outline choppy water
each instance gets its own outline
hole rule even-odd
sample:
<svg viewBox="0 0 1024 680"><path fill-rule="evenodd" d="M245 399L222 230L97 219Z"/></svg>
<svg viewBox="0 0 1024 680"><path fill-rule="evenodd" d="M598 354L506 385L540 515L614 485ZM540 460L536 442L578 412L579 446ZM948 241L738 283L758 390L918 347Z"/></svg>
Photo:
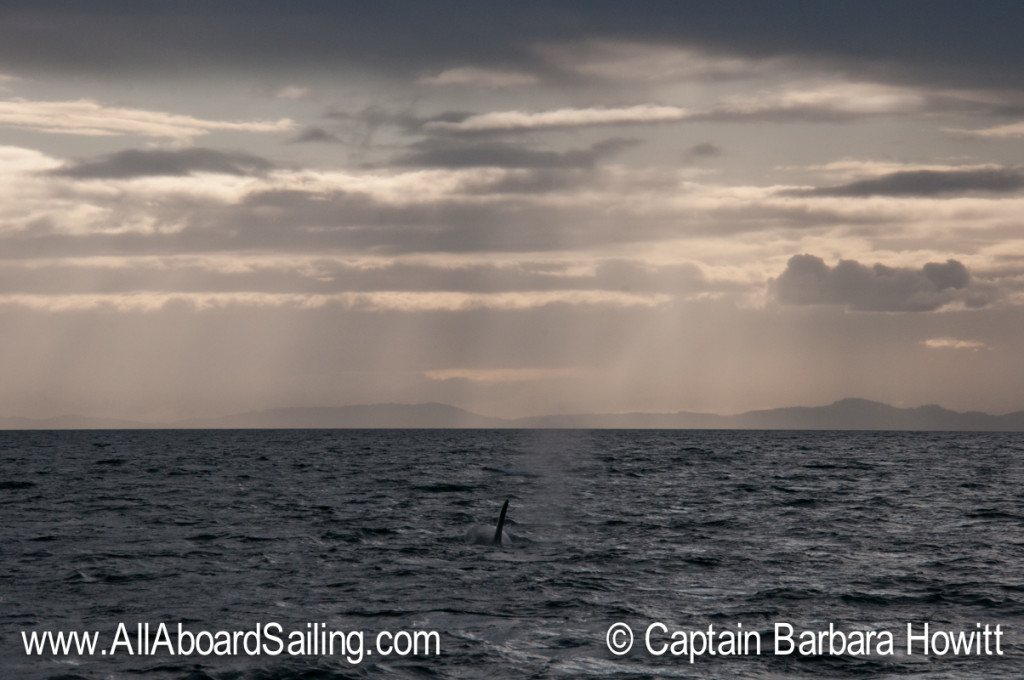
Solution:
<svg viewBox="0 0 1024 680"><path fill-rule="evenodd" d="M752 678L833 677L1020 678L1024 670L1024 434L718 432L384 431L0 432L0 675L4 678L249 680L347 678L619 677ZM193 631L251 631L257 623L278 622L285 636L312 621L340 631L365 631L366 649L380 630L437 630L442 652L434 657L365 656L355 665L342 656L140 656L25 655L22 632L99 631L101 648L109 647L121 622L134 638L137 622ZM672 630L751 630L763 633L761 656L654 657L644 649L643 632L655 620ZM891 630L897 652L867 656L773 654L774 623L789 622L797 629ZM976 623L1002 626L1001 656L906 656L903 647L907 622L929 622L934 629L974 631ZM476 522L494 523L503 499L511 498L506 529L515 543L498 549L465 545L464 534ZM626 622L637 635L633 650L619 658L606 649L605 632L613 622Z"/></svg>

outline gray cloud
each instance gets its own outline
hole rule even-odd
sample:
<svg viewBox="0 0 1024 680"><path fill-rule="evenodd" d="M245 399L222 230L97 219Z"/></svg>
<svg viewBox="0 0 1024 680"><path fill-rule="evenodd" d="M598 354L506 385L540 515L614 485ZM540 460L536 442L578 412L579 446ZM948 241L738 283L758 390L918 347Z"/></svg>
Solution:
<svg viewBox="0 0 1024 680"><path fill-rule="evenodd" d="M427 138L411 145L412 151L396 159L392 164L402 165L453 168L476 167L533 168L590 168L600 159L639 143L636 139L615 138L596 143L585 149L573 149L566 151L545 151L533 149L526 146L498 141L471 141L442 138Z"/></svg>
<svg viewBox="0 0 1024 680"><path fill-rule="evenodd" d="M265 248L279 248L291 251L322 248L367 248L377 252L530 252L594 246L602 243L633 242L658 239L673 230L671 226L638 224L631 230L623 230L617 218L598 209L591 211L574 206L547 206L520 199L516 194L550 191L553 182L570 182L573 178L563 173L544 175L555 171L542 169L506 177L507 184L502 187L509 197L498 197L485 203L455 198L434 203L387 204L362 195L334 192L329 195L299 191L271 191L252 195L240 206L227 207L223 211L203 210L194 212L194 232L181 237L212 238L228 247L241 247L239 240ZM478 192L497 190L491 181L477 187Z"/></svg>
<svg viewBox="0 0 1024 680"><path fill-rule="evenodd" d="M199 172L205 172L236 175L249 175L260 174L274 168L273 164L263 158L244 152L228 152L205 148L190 148L179 150L126 150L94 159L75 162L50 172L52 174L80 179L91 179L110 178L119 179L149 176L184 176Z"/></svg>
<svg viewBox="0 0 1024 680"><path fill-rule="evenodd" d="M565 263L520 262L511 267L483 262L458 266L394 262L368 268L333 259L301 257L295 260L285 257L278 261L235 261L235 268L225 267L223 261L206 262L187 258L122 264L116 268L84 263L54 265L42 268L0 261L0 289L5 294L59 295L64 294L191 293L257 293L316 295L399 290L490 294L516 292L583 291L607 291L623 293L658 293L681 295L712 290L735 290L734 284L707 281L698 266L688 264L654 267L627 260L605 260L586 272L574 271Z"/></svg>
<svg viewBox="0 0 1024 680"><path fill-rule="evenodd" d="M341 140L334 134L320 127L314 127L306 128L288 142L293 144L300 143L339 143Z"/></svg>
<svg viewBox="0 0 1024 680"><path fill-rule="evenodd" d="M332 109L327 111L323 117L329 119L359 126L361 136L369 138L379 129L386 126L395 128L409 134L419 134L426 126L437 123L452 124L464 121L473 114L467 111L448 110L428 115L418 115L409 109L395 110L379 105L370 105L356 111L351 111Z"/></svg>
<svg viewBox="0 0 1024 680"><path fill-rule="evenodd" d="M472 192L481 195L507 194L516 195L544 194L580 188L592 183L592 173L582 169L566 169L532 168L506 174L494 180L482 182L472 189Z"/></svg>
<svg viewBox="0 0 1024 680"><path fill-rule="evenodd" d="M249 193L239 203L227 203L179 194L154 204L122 196L106 205L111 209L105 220L110 223L129 222L143 212L155 227L148 232L74 234L44 220L13 238L4 238L0 257L9 259L71 256L192 253L244 250L296 253L341 249L377 253L407 253L536 252L578 248L589 249L605 244L646 242L680 235L677 220L657 217L632 219L628 229L623 229L623 215L606 209L604 204L534 201L530 195L592 181L593 170L526 169L505 171L497 180L484 179L463 186L460 194L420 201L413 194L408 201L394 203L359 192L274 189Z"/></svg>
<svg viewBox="0 0 1024 680"><path fill-rule="evenodd" d="M691 159L698 158L703 158L716 157L723 154L723 149L718 145L708 142L703 142L691 146L686 152L686 156Z"/></svg>
<svg viewBox="0 0 1024 680"><path fill-rule="evenodd" d="M809 189L786 190L783 195L806 196L860 197L865 196L936 196L960 194L970 192L1008 193L1020 191L1024 186L1024 172L1019 168L982 168L962 170L926 170L900 171L873 178L855 181L847 184Z"/></svg>
<svg viewBox="0 0 1024 680"><path fill-rule="evenodd" d="M770 286L780 303L795 305L840 305L856 311L909 312L934 311L954 301L960 301L970 307L982 307L992 301L993 292L982 286L974 286L971 275L964 265L952 258L944 263L927 263L919 270L889 267L878 263L870 267L852 260L842 260L834 267L830 267L820 258L806 253L791 257L785 270Z"/></svg>

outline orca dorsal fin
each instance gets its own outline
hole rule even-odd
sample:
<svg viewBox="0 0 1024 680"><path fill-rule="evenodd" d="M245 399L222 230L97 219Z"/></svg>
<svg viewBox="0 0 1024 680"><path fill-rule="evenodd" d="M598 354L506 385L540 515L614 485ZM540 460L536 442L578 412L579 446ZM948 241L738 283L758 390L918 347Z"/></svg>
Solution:
<svg viewBox="0 0 1024 680"><path fill-rule="evenodd" d="M495 535L492 543L496 545L501 545L502 541L503 524L504 524L506 513L509 503L507 498L502 507L497 524Z"/></svg>

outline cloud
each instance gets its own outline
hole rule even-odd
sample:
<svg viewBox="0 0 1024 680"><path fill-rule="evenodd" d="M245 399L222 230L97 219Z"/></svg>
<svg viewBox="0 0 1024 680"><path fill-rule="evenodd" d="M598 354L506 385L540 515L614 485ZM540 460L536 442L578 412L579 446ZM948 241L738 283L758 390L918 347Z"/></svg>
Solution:
<svg viewBox="0 0 1024 680"><path fill-rule="evenodd" d="M928 3L926 13L915 3L872 3L870 12L854 4L780 1L768 13L757 0L725 0L711 4L648 2L628 6L615 3L581 4L567 0L498 6L490 4L389 2L355 11L332 3L267 4L225 0L214 10L204 5L122 3L107 9L64 3L5 2L0 10L0 63L15 73L49 71L110 75L231 69L306 73L356 67L409 80L426 72L442 72L455 64L473 64L476 68L530 72L540 66L536 45L611 45L606 72L617 64L656 64L683 75L692 69L686 52L714 53L718 73L730 74L729 58L741 65L779 58L833 64L844 72L877 74L885 77L962 83L974 87L996 85L1018 87L1024 52L1017 29L1024 21L1024 9L1007 2L981 12L970 2ZM697 61L698 75L708 68ZM582 57L601 56L584 50Z"/></svg>
<svg viewBox="0 0 1024 680"><path fill-rule="evenodd" d="M655 265L642 261L611 260L598 263L556 259L541 262L519 257L498 265L485 256L468 259L439 255L425 262L423 256L363 258L355 261L349 256L303 253L291 254L226 252L221 254L162 256L103 256L39 260L23 262L0 259L0 288L4 293L38 295L166 293L192 294L254 292L303 295L326 295L405 291L479 294L587 291L596 294L604 291L681 296L712 290L721 290L730 284L707 281L696 265Z"/></svg>
<svg viewBox="0 0 1024 680"><path fill-rule="evenodd" d="M280 132L294 129L292 120L237 122L207 120L185 115L139 109L108 107L91 100L35 102L18 98L0 102L0 126L19 127L47 133L93 136L125 135L130 134L183 141L215 131Z"/></svg>
<svg viewBox="0 0 1024 680"><path fill-rule="evenodd" d="M1005 125L976 130L954 129L948 129L947 131L952 132L983 137L1004 138L1024 136L1024 121Z"/></svg>
<svg viewBox="0 0 1024 680"><path fill-rule="evenodd" d="M970 340L962 340L950 337L939 337L925 340L920 343L929 349L967 349L972 351L976 351L980 349L988 349L987 345L983 342Z"/></svg>
<svg viewBox="0 0 1024 680"><path fill-rule="evenodd" d="M570 409L602 399L618 408L692 409L691 400L814 403L838 390L914 403L927 390L1004 403L1019 399L1019 374L999 351L972 353L971 341L1008 349L1024 315L1024 274L998 258L1023 252L1024 189L1009 189L966 163L1024 172L996 133L972 140L941 133L944 127L987 128L1022 120L1021 69L1018 10L963 7L963 21L949 21L951 2L924 13L912 3L873 3L873 11L832 3L683 2L478 4L387 2L355 11L339 3L86 3L10 1L0 5L0 70L22 76L0 99L93 99L91 112L51 108L0 129L9 141L40 150L0 150L0 339L6 410L64 408L63 395L77 389L94 409L152 388L166 402L234 410L263 384L267 399L294 404L419 398L424 392L377 392L397 373L440 396L519 392L531 410ZM851 156L918 161L827 170L812 167ZM293 118L286 130L241 133L205 124L270 122ZM823 272L787 262L797 252L821 255ZM582 377L535 373L581 366ZM826 381L814 367L840 357ZM83 130L87 137L59 136L53 126ZM1014 88L964 93L1000 81ZM933 313L848 313L855 309ZM352 114L323 115L333 105Z"/></svg>
<svg viewBox="0 0 1024 680"><path fill-rule="evenodd" d="M724 153L722 147L709 142L694 144L685 152L684 157L690 160L702 158L709 158L721 156Z"/></svg>
<svg viewBox="0 0 1024 680"><path fill-rule="evenodd" d="M585 189L592 179L589 173L579 168L560 169L546 168L531 168L529 169L514 169L480 182L470 190L481 196L558 194L574 190Z"/></svg>
<svg viewBox="0 0 1024 680"><path fill-rule="evenodd" d="M341 140L334 134L328 131L323 128L314 126L305 128L298 135L287 141L291 144L306 143L340 143Z"/></svg>
<svg viewBox="0 0 1024 680"><path fill-rule="evenodd" d="M690 261L701 264L733 262L738 274L729 278L763 290L764 280L781 272L791 252L835 252L847 259L866 261L874 249L905 261L940 261L971 251L970 267L982 278L951 299L957 304L979 306L994 298L981 285L990 280L1005 293L1009 274L991 273L991 233L1002 233L1018 222L1024 198L863 201L851 198L780 198L777 188L696 182L685 170L598 163L593 167L570 167L568 152L601 154L626 140L606 140L590 146L525 159L533 163L556 162L560 167L463 167L362 168L344 171L313 168L246 166L229 154L214 158L221 167L189 157L195 150L121 153L69 163L25 149L0 148L0 223L4 227L0 248L3 259L29 261L47 257L113 255L133 256L210 253L352 254L400 257L443 253L466 257L522 258L574 254L584 257L647 259L659 251L663 261ZM607 265L596 281L564 282L565 287L690 295L717 291L687 273L651 275L642 268ZM408 284L413 289L435 286L472 293L474 279L494 289L503 278L481 270L444 280L425 274ZM486 148L495 140L445 139L454 148ZM327 271L361 290L366 282ZM546 149L502 144L497 149L519 148L542 154ZM521 284L552 290L550 280ZM316 287L307 292L337 292L340 288ZM88 292L89 277L76 278ZM509 282L500 291L518 290ZM247 289L262 290L254 280Z"/></svg>
<svg viewBox="0 0 1024 680"><path fill-rule="evenodd" d="M752 95L727 97L716 105L699 109L650 103L621 107L566 108L536 112L513 110L470 115L457 120L437 120L426 122L423 127L428 130L458 133L532 130L610 125L663 123L690 121L730 122L841 122L870 117L919 113L926 110L929 98L926 92L871 83L831 83L809 88L762 92Z"/></svg>
<svg viewBox="0 0 1024 680"><path fill-rule="evenodd" d="M785 271L771 283L771 288L780 302L792 305L840 305L856 311L913 312L935 311L957 300L974 307L985 306L990 300L971 295L972 277L964 265L953 258L943 263L928 263L918 270L890 267L880 264L869 267L853 260L842 260L834 267L829 267L820 257L804 254L791 257Z"/></svg>
<svg viewBox="0 0 1024 680"><path fill-rule="evenodd" d="M820 164L804 166L779 166L779 170L805 170L822 172L849 181L853 181L859 178L874 177L901 172L924 170L939 171L989 169L1001 166L989 165L951 165L947 163L917 163L893 161L886 161L846 158L841 160Z"/></svg>
<svg viewBox="0 0 1024 680"><path fill-rule="evenodd" d="M16 307L53 312L104 310L124 312L152 312L174 305L184 304L198 311L231 307L246 307L316 309L334 305L356 311L457 312L485 309L506 310L526 310L558 305L627 308L631 307L650 308L665 304L671 298L663 294L632 294L613 291L585 290L535 291L486 294L439 291L391 291L349 292L325 295L291 294L256 292L219 292L215 293L143 292L108 294L68 294L64 295L0 294L0 307Z"/></svg>
<svg viewBox="0 0 1024 680"><path fill-rule="evenodd" d="M342 110L333 107L322 115L333 122L332 128L338 136L355 148L368 149L380 131L387 128L408 135L423 135L425 125L435 122L458 122L468 117L471 113L460 111L444 111L425 116L415 114L411 107L400 110L395 110L379 105L370 105L354 111Z"/></svg>
<svg viewBox="0 0 1024 680"><path fill-rule="evenodd" d="M307 98L310 94L311 90L306 87L290 86L286 86L275 92L274 97L279 99L295 101Z"/></svg>
<svg viewBox="0 0 1024 680"><path fill-rule="evenodd" d="M8 181L17 176L30 175L39 171L53 170L61 165L61 161L34 149L12 146L0 146L0 171Z"/></svg>
<svg viewBox="0 0 1024 680"><path fill-rule="evenodd" d="M694 258L681 243L698 243L702 253L744 241L754 262L767 254L824 248L860 259L872 250L919 250L925 259L963 252L964 239L985 243L986 234L1017 223L1024 199L972 197L941 200L890 200L868 204L854 198L780 198L778 188L697 182L689 170L596 163L594 167L417 167L338 170L278 167L256 175L223 174L99 177L85 183L47 171L74 165L35 152L10 148L0 156L5 181L0 184L0 223L17 238L4 239L0 252L7 258L91 254L274 250L291 253L336 251L389 253L533 253L572 250L610 254L607 248L650 248L669 242L684 259ZM919 245L922 233L927 233L928 248Z"/></svg>
<svg viewBox="0 0 1024 680"><path fill-rule="evenodd" d="M125 167L126 154L68 162L25 149L0 148L0 223L7 234L0 243L0 256L8 259L87 255L245 252L401 254L416 253L532 253L580 252L629 257L659 249L702 264L723 261L722 252L744 251L749 271L757 271L758 284L781 271L792 252L834 252L847 259L867 261L873 251L907 253L902 261L942 261L971 251L971 267L988 267L992 243L1019 223L1024 197L982 196L937 200L905 199L869 201L846 197L780 197L778 187L722 184L704 181L686 169L599 162L623 140L607 140L590 146L549 152L545 147L517 147L542 155L505 159L523 164L553 162L560 167L473 166L461 158L462 166L367 167L339 170L286 166L263 171L228 158L217 175L185 163L187 153L172 152L173 167ZM448 139L452 149L487 149L494 140ZM59 168L92 178L82 182L51 172ZM152 162L153 150L139 150L134 156ZM592 167L566 167L591 161L586 152L599 159ZM635 290L636 277L624 281L622 290ZM985 300L963 296L963 304L980 304ZM992 276L1003 291L1007 275ZM154 172L195 173L157 176Z"/></svg>
<svg viewBox="0 0 1024 680"><path fill-rule="evenodd" d="M274 167L268 160L243 152L227 152L206 148L190 148L179 150L127 150L104 156L98 159L79 161L51 171L51 174L79 179L105 179L112 178L123 179L148 176L185 176L203 172L242 176L263 174Z"/></svg>
<svg viewBox="0 0 1024 680"><path fill-rule="evenodd" d="M720 103L696 114L695 118L702 120L745 122L791 122L809 122L845 121L871 117L919 113L927 109L930 97L928 91L868 82L827 82L816 86L763 91L750 95L738 95L726 98Z"/></svg>
<svg viewBox="0 0 1024 680"><path fill-rule="evenodd" d="M597 160L639 143L636 139L616 138L597 142L588 148L563 151L542 151L506 142L453 140L444 138L430 138L412 144L412 152L398 158L393 165L455 168L478 167L533 168L588 168L593 166Z"/></svg>
<svg viewBox="0 0 1024 680"><path fill-rule="evenodd" d="M460 67L445 70L434 76L425 76L418 79L416 83L432 86L471 86L492 88L513 87L533 84L539 81L535 75L517 71L481 68L475 67Z"/></svg>
<svg viewBox="0 0 1024 680"><path fill-rule="evenodd" d="M981 167L961 170L915 170L899 171L840 185L807 189L785 190L782 195L801 196L823 196L846 197L873 196L937 196L976 192L1007 193L1016 192L1024 188L1024 172L1019 168L993 167Z"/></svg>
<svg viewBox="0 0 1024 680"><path fill-rule="evenodd" d="M588 40L578 43L545 45L535 48L537 52L558 69L592 78L630 83L636 82L683 81L719 81L755 77L779 70L790 62L782 58L752 59L733 54L716 54L689 47L674 45L598 40Z"/></svg>
<svg viewBox="0 0 1024 680"><path fill-rule="evenodd" d="M641 104L628 107L610 108L599 107L589 108L569 108L540 112L507 111L473 115L458 122L434 121L426 123L424 127L429 130L467 132L589 126L598 125L653 123L685 120L693 115L687 108L649 104Z"/></svg>

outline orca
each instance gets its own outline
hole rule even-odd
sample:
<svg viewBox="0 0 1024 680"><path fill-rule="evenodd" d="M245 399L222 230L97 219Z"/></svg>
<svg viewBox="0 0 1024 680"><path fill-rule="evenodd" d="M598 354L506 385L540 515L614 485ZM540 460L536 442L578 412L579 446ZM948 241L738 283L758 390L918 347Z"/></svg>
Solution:
<svg viewBox="0 0 1024 680"><path fill-rule="evenodd" d="M466 537L467 543L473 545L501 545L511 543L510 537L503 530L507 509L510 501L507 498L501 509L496 528L493 528L488 525L478 525L473 527L467 532Z"/></svg>

